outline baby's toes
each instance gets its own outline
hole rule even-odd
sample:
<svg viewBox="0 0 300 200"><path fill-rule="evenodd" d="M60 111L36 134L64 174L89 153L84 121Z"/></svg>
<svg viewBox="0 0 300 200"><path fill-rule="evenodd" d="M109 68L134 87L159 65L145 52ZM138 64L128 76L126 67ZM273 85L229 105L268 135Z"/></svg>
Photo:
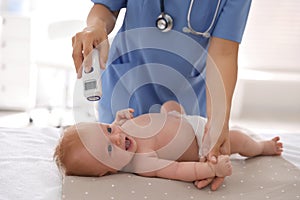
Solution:
<svg viewBox="0 0 300 200"><path fill-rule="evenodd" d="M275 143L276 142L280 140L280 138L281 137L277 136L272 139Z"/></svg>
<svg viewBox="0 0 300 200"><path fill-rule="evenodd" d="M281 143L277 143L276 146L276 154L280 155L283 151L283 144Z"/></svg>
<svg viewBox="0 0 300 200"><path fill-rule="evenodd" d="M276 146L277 151L278 150L282 150L283 146L283 144L281 143L277 143Z"/></svg>

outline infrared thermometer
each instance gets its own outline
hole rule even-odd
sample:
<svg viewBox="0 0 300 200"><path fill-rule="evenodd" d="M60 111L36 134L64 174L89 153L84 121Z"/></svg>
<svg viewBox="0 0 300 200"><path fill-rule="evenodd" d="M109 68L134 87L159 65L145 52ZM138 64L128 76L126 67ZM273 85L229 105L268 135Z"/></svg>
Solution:
<svg viewBox="0 0 300 200"><path fill-rule="evenodd" d="M97 49L93 49L89 56L88 55L87 59L91 59L91 67L89 71L86 71L85 66L83 66L87 63L85 61L82 68L82 80L83 84L84 96L90 101L96 101L100 100L102 95L101 80L102 70L100 69L99 58L99 52Z"/></svg>

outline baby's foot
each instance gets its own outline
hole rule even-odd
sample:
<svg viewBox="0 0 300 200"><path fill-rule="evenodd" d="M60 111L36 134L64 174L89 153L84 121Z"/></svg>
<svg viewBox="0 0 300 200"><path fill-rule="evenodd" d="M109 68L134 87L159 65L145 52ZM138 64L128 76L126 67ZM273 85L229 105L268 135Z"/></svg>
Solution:
<svg viewBox="0 0 300 200"><path fill-rule="evenodd" d="M278 137L274 137L272 140L264 141L262 142L263 146L263 150L262 155L281 155L281 154L283 150L283 145L280 141L279 143L280 137L276 136Z"/></svg>
<svg viewBox="0 0 300 200"><path fill-rule="evenodd" d="M220 155L219 157L218 155L218 160L216 164L208 163L209 165L212 169L215 174L215 176L219 177L223 177L228 176L232 174L232 166L228 155Z"/></svg>

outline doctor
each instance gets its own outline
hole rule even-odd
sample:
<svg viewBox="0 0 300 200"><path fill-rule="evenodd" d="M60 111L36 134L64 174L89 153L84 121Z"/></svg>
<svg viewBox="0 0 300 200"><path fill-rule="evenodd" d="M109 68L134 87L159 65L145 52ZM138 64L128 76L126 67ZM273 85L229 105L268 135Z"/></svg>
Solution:
<svg viewBox="0 0 300 200"><path fill-rule="evenodd" d="M132 107L135 111L135 115L159 111L159 106L169 100L176 100L183 106L188 114L196 114L207 117L205 135L218 135L215 145L209 150L207 158L213 162L217 162L216 157L220 154L229 154L230 150L228 134L231 103L237 77L238 59L238 51L245 27L252 0L115 0L92 0L94 4L87 18L87 27L72 38L73 52L73 58L78 78L81 77L83 59L91 52L93 48L98 48L100 52L100 66L105 70L102 76L102 97L99 103L99 121L111 123L117 110ZM121 8L126 8L126 13L122 26L110 47L108 41L108 34L112 31ZM211 189L216 190L223 182L223 178L216 178L212 180L205 180L194 183L200 188L204 187L212 182Z"/></svg>

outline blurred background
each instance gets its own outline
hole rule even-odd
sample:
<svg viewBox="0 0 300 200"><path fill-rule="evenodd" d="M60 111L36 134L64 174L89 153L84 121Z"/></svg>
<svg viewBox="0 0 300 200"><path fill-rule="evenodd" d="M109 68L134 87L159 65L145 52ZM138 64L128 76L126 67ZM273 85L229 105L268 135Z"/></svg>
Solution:
<svg viewBox="0 0 300 200"><path fill-rule="evenodd" d="M29 121L38 126L60 126L74 123L73 103L73 93L76 76L72 59L72 46L71 39L74 34L84 28L87 15L93 3L88 0L54 0L50 1L42 0L0 0L0 103L0 126L21 127L28 125ZM290 0L279 1L265 0L252 0L252 6L244 36L240 49L239 60L239 78L236 88L232 110L232 125L238 124L266 130L286 131L295 132L300 132L300 1ZM96 116L94 112L95 105L87 102L83 99L76 99L83 105L82 115L90 119ZM115 34L120 25L120 19L116 28L111 37Z"/></svg>

